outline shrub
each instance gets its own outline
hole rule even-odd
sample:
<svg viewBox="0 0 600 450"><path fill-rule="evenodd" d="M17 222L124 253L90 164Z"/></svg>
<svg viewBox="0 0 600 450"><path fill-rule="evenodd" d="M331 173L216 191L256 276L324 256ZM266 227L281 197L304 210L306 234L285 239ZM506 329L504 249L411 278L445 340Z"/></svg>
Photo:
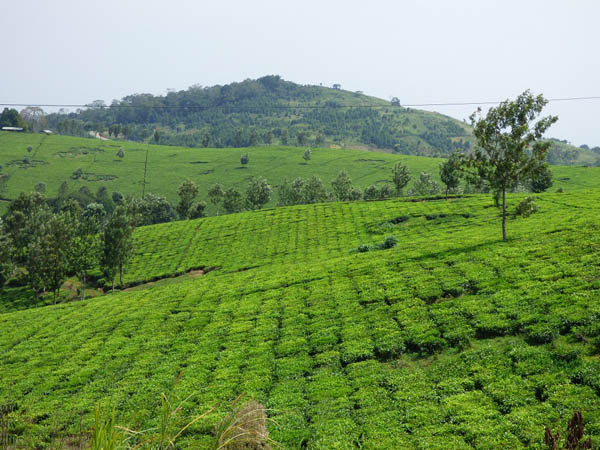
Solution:
<svg viewBox="0 0 600 450"><path fill-rule="evenodd" d="M74 180L76 180L82 177L83 173L83 172L82 168L79 168L72 172L71 178Z"/></svg>
<svg viewBox="0 0 600 450"><path fill-rule="evenodd" d="M379 191L376 186L372 185L369 185L364 191L363 196L364 200L375 200L375 199L379 198Z"/></svg>
<svg viewBox="0 0 600 450"><path fill-rule="evenodd" d="M392 187L388 184L383 184L385 185L382 185L379 193L381 199L389 198L393 196L393 191Z"/></svg>
<svg viewBox="0 0 600 450"><path fill-rule="evenodd" d="M362 199L363 194L360 188L356 187L352 187L349 192L348 195L348 199L352 201L357 201Z"/></svg>
<svg viewBox="0 0 600 450"><path fill-rule="evenodd" d="M368 245L364 244L360 244L357 248L357 252L362 253L370 251L370 247Z"/></svg>
<svg viewBox="0 0 600 450"><path fill-rule="evenodd" d="M119 158L124 158L125 155L123 149L121 148L120 147L116 154Z"/></svg>
<svg viewBox="0 0 600 450"><path fill-rule="evenodd" d="M205 212L207 205L204 201L198 201L200 202L195 202L191 207L188 213L188 217L191 219L195 219L203 217L205 217Z"/></svg>
<svg viewBox="0 0 600 450"><path fill-rule="evenodd" d="M514 214L516 218L516 216L527 217L534 213L538 211L538 207L534 202L534 198L529 196L522 200L517 206Z"/></svg>
<svg viewBox="0 0 600 450"><path fill-rule="evenodd" d="M247 165L249 162L249 154L247 153L243 155L242 155L240 159L241 164L243 165Z"/></svg>
<svg viewBox="0 0 600 450"><path fill-rule="evenodd" d="M381 246L382 249L387 249L395 247L398 241L398 239L393 235L389 235L391 236L386 237L382 243Z"/></svg>

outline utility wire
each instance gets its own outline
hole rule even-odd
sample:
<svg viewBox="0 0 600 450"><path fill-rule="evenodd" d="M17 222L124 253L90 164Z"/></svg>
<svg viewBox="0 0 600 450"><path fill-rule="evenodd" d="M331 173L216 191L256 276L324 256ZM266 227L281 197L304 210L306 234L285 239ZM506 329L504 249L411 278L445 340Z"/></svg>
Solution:
<svg viewBox="0 0 600 450"><path fill-rule="evenodd" d="M312 105L287 105L249 106L245 109L322 109L333 108L331 109L352 108L379 109L380 108L411 107L452 106L466 106L493 105L502 103L502 101L484 101L480 102L455 102L421 103L393 105L392 104L386 105L381 104L377 105L350 105L346 104ZM155 109L159 110L172 109L194 109L199 110L223 108L236 109L243 109L244 107L226 104L205 106L201 105L125 105L122 104L97 106L90 104L46 104L24 103L0 103L0 106L13 107L62 107L83 108L106 109ZM600 96L584 96L582 97L571 97L547 99L548 102L579 101L600 99Z"/></svg>

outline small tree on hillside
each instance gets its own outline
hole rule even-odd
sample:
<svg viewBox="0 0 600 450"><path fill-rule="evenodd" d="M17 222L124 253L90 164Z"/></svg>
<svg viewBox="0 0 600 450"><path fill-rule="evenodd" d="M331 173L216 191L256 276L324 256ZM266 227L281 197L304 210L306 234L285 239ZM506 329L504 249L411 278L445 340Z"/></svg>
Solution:
<svg viewBox="0 0 600 450"><path fill-rule="evenodd" d="M225 191L223 199L223 206L227 214L228 213L233 213L242 211L243 207L243 201L242 196L235 188L230 188Z"/></svg>
<svg viewBox="0 0 600 450"><path fill-rule="evenodd" d="M203 201L198 201L200 202L195 202L190 208L188 217L191 219L195 219L205 217L205 212L207 204Z"/></svg>
<svg viewBox="0 0 600 450"><path fill-rule="evenodd" d="M378 188L374 185L370 185L364 190L363 195L364 200L372 200L379 199L380 197L380 193Z"/></svg>
<svg viewBox="0 0 600 450"><path fill-rule="evenodd" d="M198 186L191 180L187 180L179 186L178 192L180 199L179 203L176 208L179 214L181 219L187 219L189 210L192 205L194 200L198 194L199 190Z"/></svg>
<svg viewBox="0 0 600 450"><path fill-rule="evenodd" d="M402 191L406 186L410 180L410 174L406 165L399 162L395 164L392 170L393 172L393 176L392 180L395 186L396 193L399 197L402 193Z"/></svg>
<svg viewBox="0 0 600 450"><path fill-rule="evenodd" d="M246 153L245 154L241 156L240 161L243 166L247 165L249 162L249 155L250 154Z"/></svg>
<svg viewBox="0 0 600 450"><path fill-rule="evenodd" d="M246 192L246 202L249 209L259 209L269 202L271 196L272 190L266 179L262 178L254 178L248 185Z"/></svg>
<svg viewBox="0 0 600 450"><path fill-rule="evenodd" d="M307 148L304 153L303 155L303 159L307 162L311 159L311 152L310 148Z"/></svg>
<svg viewBox="0 0 600 450"><path fill-rule="evenodd" d="M507 241L506 224L507 211L506 202L506 191L519 182L533 177L542 170L544 160L552 141L541 141L542 136L550 126L558 120L557 116L539 117L547 101L542 95L534 96L528 89L513 101L505 101L497 107L491 107L484 118L480 108L470 116L478 146L474 152L463 156L465 166L474 170L480 178L488 183L493 191L500 193L502 198L502 240Z"/></svg>
<svg viewBox="0 0 600 450"><path fill-rule="evenodd" d="M543 192L552 187L553 183L552 179L553 175L547 164L543 164L539 171L533 175L528 184L532 192L539 193Z"/></svg>
<svg viewBox="0 0 600 450"><path fill-rule="evenodd" d="M72 214L70 224L73 230L73 237L69 252L70 266L77 274L81 282L81 288L80 293L82 301L85 298L85 287L88 273L99 264L101 247L101 232L105 221L106 213L103 205L99 203L91 203L85 209L78 218Z"/></svg>
<svg viewBox="0 0 600 450"><path fill-rule="evenodd" d="M220 184L216 183L210 188L208 192L208 196L210 201L217 209L217 216L219 213L219 206L223 200L224 192L224 187Z"/></svg>
<svg viewBox="0 0 600 450"><path fill-rule="evenodd" d="M323 184L322 180L316 176L313 176L304 184L302 193L303 195L303 203L309 204L322 202L326 201L327 197L327 193Z"/></svg>
<svg viewBox="0 0 600 450"><path fill-rule="evenodd" d="M5 232L3 223L0 217L0 293L3 287L10 277L14 269L13 260L13 245L9 235Z"/></svg>
<svg viewBox="0 0 600 450"><path fill-rule="evenodd" d="M442 182L446 187L445 193L447 200L449 193L455 191L458 187L460 183L461 177L460 159L459 154L453 153L448 160L443 163L439 165L440 174L440 178Z"/></svg>
<svg viewBox="0 0 600 450"><path fill-rule="evenodd" d="M52 214L44 224L40 232L29 247L28 256L26 266L31 287L37 292L48 290L53 291L53 299L55 304L61 287L66 279L69 268L69 252L73 231L70 225L69 214Z"/></svg>
<svg viewBox="0 0 600 450"><path fill-rule="evenodd" d="M124 158L125 155L123 149L121 148L120 147L116 154L119 158Z"/></svg>
<svg viewBox="0 0 600 450"><path fill-rule="evenodd" d="M431 195L435 195L439 193L440 188L438 183L431 179L431 174L426 172L422 172L419 176L419 178L414 182L413 187L409 192L410 195L424 196Z"/></svg>
<svg viewBox="0 0 600 450"><path fill-rule="evenodd" d="M331 182L332 188L336 198L339 201L346 201L350 199L350 192L352 188L352 181L346 171L342 169L338 174L335 179Z"/></svg>
<svg viewBox="0 0 600 450"><path fill-rule="evenodd" d="M102 239L102 244L101 265L103 273L112 284L112 291L114 292L115 278L118 272L121 286L123 283L123 270L124 266L129 260L133 253L133 245L132 236L133 228L124 206L118 206L113 213L105 227Z"/></svg>

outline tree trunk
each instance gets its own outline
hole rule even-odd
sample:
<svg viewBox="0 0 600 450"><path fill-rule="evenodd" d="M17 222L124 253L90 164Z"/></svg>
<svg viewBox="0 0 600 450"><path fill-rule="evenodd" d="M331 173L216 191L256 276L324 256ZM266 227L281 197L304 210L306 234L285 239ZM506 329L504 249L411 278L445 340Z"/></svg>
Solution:
<svg viewBox="0 0 600 450"><path fill-rule="evenodd" d="M448 200L449 190L448 186L447 188L446 186L446 200Z"/></svg>
<svg viewBox="0 0 600 450"><path fill-rule="evenodd" d="M86 272L82 273L82 278L81 295L81 300L84 300L85 298L85 286L86 278L85 273Z"/></svg>
<svg viewBox="0 0 600 450"><path fill-rule="evenodd" d="M114 278L113 276L112 283L112 293L114 293L115 289L115 283Z"/></svg>
<svg viewBox="0 0 600 450"><path fill-rule="evenodd" d="M120 285L123 286L123 278L122 280L123 274L123 267L121 263L119 266L119 273L120 281Z"/></svg>
<svg viewBox="0 0 600 450"><path fill-rule="evenodd" d="M503 188L502 193L502 227L503 241L507 241L506 224L506 190L507 189Z"/></svg>
<svg viewBox="0 0 600 450"><path fill-rule="evenodd" d="M56 298L57 294L55 289L53 292L53 304L56 304Z"/></svg>

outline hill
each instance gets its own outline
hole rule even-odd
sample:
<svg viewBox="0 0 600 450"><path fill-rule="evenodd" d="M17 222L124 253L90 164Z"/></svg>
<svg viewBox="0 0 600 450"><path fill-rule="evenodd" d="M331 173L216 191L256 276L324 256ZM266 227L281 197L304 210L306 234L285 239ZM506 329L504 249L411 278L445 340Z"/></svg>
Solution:
<svg viewBox="0 0 600 450"><path fill-rule="evenodd" d="M379 185L391 182L393 164L401 161L407 165L414 179L423 171L431 173L434 179L438 179L439 159L354 150L330 149L313 149L311 161L306 162L302 157L304 148L275 146L238 149L212 149L163 146L131 142L105 141L64 136L47 136L39 134L0 132L0 180L0 199L14 199L22 191L31 192L38 183L43 182L48 196L55 197L62 182L67 181L70 190L89 189L93 194L103 185L111 192L141 196L143 192L163 195L176 204L178 186L189 177L200 187L199 197L206 200L208 188L218 182L243 191L251 178L259 176L264 177L277 189L285 179L308 178L317 174L327 185L343 169L348 172L355 185L363 189L372 184ZM598 169L582 167L553 167L554 179L553 189L562 188L568 190L598 187ZM240 165L240 156L249 153L250 161L246 166ZM276 192L268 206L276 205ZM209 214L215 214L216 210L209 203ZM116 156L119 149L123 149L124 158ZM5 207L6 202L0 202L0 213ZM80 176L73 175L80 168Z"/></svg>
<svg viewBox="0 0 600 450"><path fill-rule="evenodd" d="M470 125L438 113L402 107L397 99L389 101L355 92L321 86L299 85L276 76L266 76L259 79L209 87L193 86L186 90L173 91L164 96L156 96L149 94L134 94L112 102L109 108L101 101L92 102L89 108L66 114L50 114L47 118L49 126L63 134L87 136L90 131L101 132L105 136L145 142L194 147L242 147L262 145L285 145L382 149L404 154L427 156L446 156L454 150L469 149L474 143ZM584 146L579 148L555 139L550 160L552 164L575 165L600 165L599 152Z"/></svg>
<svg viewBox="0 0 600 450"><path fill-rule="evenodd" d="M97 106L67 115L55 114L48 116L48 124L63 134L87 134L88 130L109 131L124 138L141 141L151 138L156 143L200 147L241 147L262 144L332 146L366 146L380 148L395 149L401 153L431 156L446 154L457 148L467 148L470 144L468 127L461 122L440 114L401 107L397 104L360 93L317 86L305 86L286 81L277 76L266 76L261 78L222 86L202 87L196 86L162 96L147 94L130 95L112 103L110 108L101 108L102 102L94 102Z"/></svg>
<svg viewBox="0 0 600 450"><path fill-rule="evenodd" d="M597 323L600 312L598 199L598 189L535 195L540 211L527 218L509 220L509 242L501 242L499 217L488 196L414 202L403 199L375 202L333 203L282 208L145 227L136 230L136 256L127 272L129 279L141 281L193 267L215 268L211 272L168 279L95 299L0 314L0 404L10 401L18 403L15 419L20 441L45 448L61 436L73 436L92 424L94 404L109 401L116 409L118 423L136 430L156 426L162 392L179 401L193 394L184 404L183 413L191 416L245 392L269 408L271 436L287 448L387 448L452 449L543 448L544 425L563 429L573 410L582 410L588 434L597 442L600 438L600 334ZM227 409L222 403L213 414L191 426L178 441L179 448L208 448L213 427ZM376 244L392 233L399 239L396 247L360 253L353 251L359 244ZM511 206L521 196L511 196Z"/></svg>

